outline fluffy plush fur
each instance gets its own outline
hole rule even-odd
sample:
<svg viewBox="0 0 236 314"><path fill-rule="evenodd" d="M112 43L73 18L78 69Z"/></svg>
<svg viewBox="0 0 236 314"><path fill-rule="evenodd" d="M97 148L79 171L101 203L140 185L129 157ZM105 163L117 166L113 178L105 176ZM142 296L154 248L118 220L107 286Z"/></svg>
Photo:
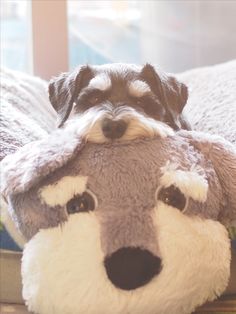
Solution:
<svg viewBox="0 0 236 314"><path fill-rule="evenodd" d="M0 161L6 156L14 152L21 147L35 140L38 140L44 137L56 127L56 114L51 108L47 93L47 83L39 78L35 77L19 72L10 70L5 68L1 68L0 73L0 86L1 90L0 101L1 105L0 116ZM1 212L1 221L11 236L19 246L23 246L24 240L16 228L14 223L10 217L4 200L1 198L0 208Z"/></svg>
<svg viewBox="0 0 236 314"><path fill-rule="evenodd" d="M53 207L53 206L60 205L65 205L68 200L69 199L73 198L74 195L83 193L86 187L87 179L87 177L81 176L66 176L60 180L55 184L49 185L43 188L40 192L40 196L44 202Z"/></svg>
<svg viewBox="0 0 236 314"><path fill-rule="evenodd" d="M162 272L147 285L133 291L123 291L114 287L107 277L103 262L105 255L102 249L100 239L101 233L99 219L95 213L89 213L73 215L69 218L67 223L63 226L47 230L41 230L25 247L22 272L23 278L23 296L27 302L29 310L39 312L43 314L63 314L67 313L96 314L112 313L117 314L141 314L145 313L150 314L189 314L197 306L220 295L226 287L229 275L229 262L230 256L229 242L226 230L220 223L209 220L187 217L175 209L159 203L156 208L151 211L156 228L163 266Z"/></svg>
<svg viewBox="0 0 236 314"><path fill-rule="evenodd" d="M22 271L24 289L23 295L30 310L43 314L56 314L73 313L100 314L110 311L116 314L156 314L189 314L198 306L208 300L213 300L226 289L230 272L230 243L224 223L230 224L236 217L236 152L233 146L220 138L199 133L183 131L170 135L131 141L100 144L89 143L82 145L76 125L66 128L51 135L47 140L36 143L32 146L30 158L26 158L26 148L21 149L14 156L4 159L3 186L4 194L21 231L29 240L24 251ZM162 262L160 272L146 282L129 291L118 288L108 276L104 261L123 248L139 248L147 251ZM93 211L70 213L67 206L75 194L83 195L87 191L96 199L96 205ZM76 191L74 184L66 186L66 193L61 197L58 191L69 179L79 183ZM186 200L184 211L178 206L178 196ZM191 185L198 188L198 192L194 194L190 193ZM181 191L175 190L167 190L173 185ZM163 189L169 193L163 199ZM49 188L51 198L45 197ZM226 161L222 166L222 155ZM58 141L58 134L64 134ZM196 179L192 171L197 172ZM144 263L144 269L150 267ZM178 179L181 174L181 185Z"/></svg>
<svg viewBox="0 0 236 314"><path fill-rule="evenodd" d="M207 197L208 188L208 184L203 171L204 170L199 167L194 170L194 166L190 171L183 171L178 169L178 165L167 163L167 165L162 168L163 175L160 180L161 181L161 185L167 187L173 184L179 188L186 196L188 196L197 201L202 202L206 201Z"/></svg>
<svg viewBox="0 0 236 314"><path fill-rule="evenodd" d="M92 138L81 139L81 129L88 131L88 124L77 125L76 122L42 141L22 148L18 153L5 159L1 166L3 170L1 184L11 212L21 231L30 242L25 246L22 271L24 287L24 297L30 309L40 314L73 313L100 314L108 311L117 314L138 313L161 314L189 314L199 305L220 295L226 287L229 276L230 253L229 240L224 225L229 226L236 220L236 153L234 147L220 138L193 132L181 132L175 135L160 123L145 131L146 140L137 140L143 131L134 130L129 139L135 139L133 143L117 143L101 145L91 144L83 145L86 140L98 142L95 131ZM234 117L236 116L234 103L235 61L221 66L193 71L182 75L181 79L190 85L190 98L185 109L194 127L223 135L235 143ZM104 264L104 259L123 247L139 247L144 248L162 260L162 271L145 285L130 291L118 289L108 278ZM96 206L93 212L68 215L66 206L72 195L88 191L94 198ZM186 205L183 211L164 203L158 199L160 191L170 184L177 186L186 199ZM72 186L72 190L67 185L67 193L60 195L57 188L66 186L68 181L63 178L73 177L72 181L77 183L78 175L82 180L82 184ZM93 83L105 90L109 85L109 80L103 78ZM131 87L132 92L141 91L141 86L137 84ZM15 151L22 143L17 141L11 152ZM38 138L45 136L45 132L36 131ZM136 123L141 128L142 121L137 117ZM220 117L218 126L214 122L216 117ZM51 199L44 192L50 189ZM5 118L10 121L9 113Z"/></svg>

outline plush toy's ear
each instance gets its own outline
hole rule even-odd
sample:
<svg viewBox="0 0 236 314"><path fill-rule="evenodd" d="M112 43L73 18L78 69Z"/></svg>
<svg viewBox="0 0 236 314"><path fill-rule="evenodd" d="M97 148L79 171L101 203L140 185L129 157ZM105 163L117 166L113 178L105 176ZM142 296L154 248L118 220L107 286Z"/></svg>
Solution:
<svg viewBox="0 0 236 314"><path fill-rule="evenodd" d="M15 153L4 158L1 163L1 191L4 198L7 199L7 195L14 194L25 192L55 170L61 167L74 157L83 146L82 139L74 133L72 137L64 130L59 129L47 137L42 140L30 143L22 147Z"/></svg>
<svg viewBox="0 0 236 314"><path fill-rule="evenodd" d="M143 68L141 72L141 76L147 81L156 95L160 97L161 103L165 105L166 113L168 121L172 121L172 126L177 130L181 128L186 129L190 129L190 127L183 117L182 112L188 98L188 90L187 86L179 81L173 76L167 75L160 71L156 71L156 70L151 64L146 64Z"/></svg>
<svg viewBox="0 0 236 314"><path fill-rule="evenodd" d="M236 226L236 149L233 144L220 137L198 132L191 131L191 132L182 131L178 132L187 138L188 138L191 144L203 153L207 160L211 161L214 167L214 169L221 184L223 192L225 197L220 214L219 219L221 222L227 226Z"/></svg>
<svg viewBox="0 0 236 314"><path fill-rule="evenodd" d="M58 127L62 126L69 116L73 106L74 101L78 96L80 92L89 82L93 76L92 69L88 66L83 66L76 69L72 72L63 73L57 77L50 80L49 85L49 98L51 103L53 107L56 111L58 115Z"/></svg>

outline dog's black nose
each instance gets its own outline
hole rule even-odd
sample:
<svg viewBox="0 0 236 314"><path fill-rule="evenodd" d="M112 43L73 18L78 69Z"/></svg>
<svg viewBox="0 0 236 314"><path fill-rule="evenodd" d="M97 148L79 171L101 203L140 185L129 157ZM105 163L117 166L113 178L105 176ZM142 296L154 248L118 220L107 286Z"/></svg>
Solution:
<svg viewBox="0 0 236 314"><path fill-rule="evenodd" d="M125 121L121 120L112 120L107 118L102 121L102 129L104 136L110 139L117 139L123 136L127 128L127 124Z"/></svg>
<svg viewBox="0 0 236 314"><path fill-rule="evenodd" d="M115 252L110 256L106 258L104 262L106 270L108 277L113 284L117 287L124 290L130 290L135 289L144 285L147 283L156 275L161 271L161 260L159 257L155 256L149 251L138 248L126 247L128 248L122 248Z"/></svg>

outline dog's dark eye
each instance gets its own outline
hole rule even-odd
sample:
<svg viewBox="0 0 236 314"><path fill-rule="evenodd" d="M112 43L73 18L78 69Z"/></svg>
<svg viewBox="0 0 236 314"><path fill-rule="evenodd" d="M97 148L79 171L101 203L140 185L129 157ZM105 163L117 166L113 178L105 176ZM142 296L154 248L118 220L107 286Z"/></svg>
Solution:
<svg viewBox="0 0 236 314"><path fill-rule="evenodd" d="M90 104L91 105L95 105L100 103L105 98L105 94L101 91L93 91L90 95L89 94L87 99Z"/></svg>
<svg viewBox="0 0 236 314"><path fill-rule="evenodd" d="M159 192L158 193L158 200L160 200L166 204L174 207L177 208L182 211L185 208L186 204L186 198L183 193L179 190L179 188L173 185L170 186L165 188L166 187L161 188Z"/></svg>
<svg viewBox="0 0 236 314"><path fill-rule="evenodd" d="M136 98L135 103L137 104L135 105L141 106L143 102L144 101L140 98Z"/></svg>
<svg viewBox="0 0 236 314"><path fill-rule="evenodd" d="M146 114L151 116L158 120L162 120L162 115L164 114L163 109L163 108L158 101L149 95L146 95L135 99L135 106L136 106L142 109Z"/></svg>
<svg viewBox="0 0 236 314"><path fill-rule="evenodd" d="M101 101L99 100L102 98L97 95L92 95L94 96L90 96L89 99L89 103L93 105L97 104Z"/></svg>
<svg viewBox="0 0 236 314"><path fill-rule="evenodd" d="M136 106L140 106L140 107L144 108L149 101L149 97L147 96L141 96L143 97L139 97L135 98L135 104Z"/></svg>
<svg viewBox="0 0 236 314"><path fill-rule="evenodd" d="M82 193L84 194L79 195L75 195L74 198L69 201L66 205L66 207L68 214L72 214L76 213L85 212L89 211L94 210L95 206L95 202L93 197L90 193L86 192Z"/></svg>

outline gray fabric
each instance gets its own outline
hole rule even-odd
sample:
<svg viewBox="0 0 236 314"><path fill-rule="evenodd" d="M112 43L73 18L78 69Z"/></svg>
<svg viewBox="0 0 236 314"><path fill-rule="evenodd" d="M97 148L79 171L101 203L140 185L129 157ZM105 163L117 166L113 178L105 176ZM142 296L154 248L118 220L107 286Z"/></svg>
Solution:
<svg viewBox="0 0 236 314"><path fill-rule="evenodd" d="M230 225L232 221L236 219L236 154L236 147L223 140L222 138L215 136L215 140L212 136L212 141L209 147L209 138L207 134L201 134L201 136L196 132L192 132L190 133L182 131L182 133L186 138L190 139L190 143L196 148L202 152L206 158L212 162L214 169L215 167L216 174L222 187L222 191L224 196L224 201L220 204L224 209L220 214L220 219L225 225Z"/></svg>
<svg viewBox="0 0 236 314"><path fill-rule="evenodd" d="M49 132L55 128L56 115L52 108L48 99L47 90L47 83L41 79L22 73L5 69L1 69L0 75L1 89L1 94L0 103L1 107L0 126L0 136L1 140L0 147L0 160L9 154L14 152L20 147L30 142L44 137Z"/></svg>
<svg viewBox="0 0 236 314"><path fill-rule="evenodd" d="M62 129L59 129L52 133L50 137L40 141L36 141L28 144L23 147L17 153L5 157L1 164L2 169L4 170L2 174L2 188L3 194L5 194L4 190L10 188L13 193L22 192L22 188L26 190L29 188L43 177L48 175L58 168L60 168L70 160L83 145L81 138L76 132L72 134L69 128L68 133ZM15 175L16 171L21 179L21 184ZM8 175L4 177L4 173L8 173ZM71 136L74 135L74 138Z"/></svg>
<svg viewBox="0 0 236 314"><path fill-rule="evenodd" d="M63 139L58 140L58 132L50 135L46 140L34 143L31 147L31 151L27 158L27 148L20 150L12 156L7 157L3 162L2 186L4 194L8 199L15 217L23 234L28 238L35 234L40 228L52 227L64 221L65 206L53 208L43 205L38 196L38 192L42 186L54 183L62 177L79 175L88 176L88 187L98 198L99 205L98 210L104 230L107 230L107 226L117 224L117 228L120 228L119 220L125 221L124 214L127 218L127 223L136 219L133 215L141 219L142 233L145 239L145 230L152 230L147 218L150 214L146 209L153 208L155 201L155 192L160 184L161 169L168 162L178 165L179 169L189 171L194 168L200 167L208 181L209 188L206 202L200 203L191 199L186 214L191 215L198 215L202 217L222 220L223 223L230 223L236 217L236 184L235 180L236 174L236 152L234 146L220 138L213 136L207 136L203 133L181 131L174 136L162 139L158 138L106 144L95 144L87 143L83 149L75 129L74 134L69 128L60 131L68 141L63 143ZM132 234L132 241L136 241L135 232L141 233L137 229L132 231L131 224L128 228ZM222 155L228 161L221 165ZM118 246L126 239L122 239L116 242ZM147 237L151 243L151 231ZM105 249L109 250L109 243ZM125 230L127 226L124 222Z"/></svg>
<svg viewBox="0 0 236 314"><path fill-rule="evenodd" d="M236 144L236 60L232 60L232 61L218 65L207 67L194 69L181 74L177 75L178 79L182 80L188 87L189 91L189 96L188 101L184 109L184 113L190 124L194 130L206 132L213 134L217 134Z"/></svg>
<svg viewBox="0 0 236 314"><path fill-rule="evenodd" d="M235 81L235 72L234 70L236 62L232 62L207 69L203 69L193 70L188 73L180 74L181 79L190 85L190 98L186 110L189 114L190 120L195 128L205 129L220 133L233 142L234 142L236 129L232 127L234 117L235 107L232 101L235 90L232 88ZM36 185L39 181L57 169L62 167L75 157L77 151L81 149L83 145L78 135L69 130L59 130L47 140L40 144L36 143L31 143L23 148L20 153L15 155L14 157L10 156L2 164L5 174L3 189L5 195L21 193ZM202 151L212 162L220 182L212 184L213 195L211 199L212 208L229 208L220 213L221 220L228 225L235 215L235 199L234 195L235 179L235 167L234 152L231 154L227 143L222 143L221 139L218 144L215 145L215 149L212 148L214 144L208 145L208 138L202 135L194 134L195 139L191 139L192 133L184 133L183 131L182 136L190 142L181 147L182 139L178 139L179 143L175 142L173 147L177 146L180 150L174 148L173 151L168 148L164 159L166 162L168 154L171 156L180 155L177 159L188 160L195 157L191 162L195 163L198 158L197 153L192 151L192 145L198 150ZM8 133L4 137L6 146L3 153L13 152L18 147L34 139L44 137L46 132L42 131L42 127L38 128L36 132L30 132L32 119L27 126L27 117L24 121L27 129L14 135L14 123L19 123L22 119L14 119L22 114L22 112L17 112L16 106L11 109L15 112L11 115L9 110L3 106L3 113L7 119L3 120L9 122L10 127ZM63 215L55 215L56 222L52 222L51 215L45 214L49 221L48 223L42 223L42 227L53 226L58 223L58 219L66 219ZM228 84L228 92L225 91L222 97L222 88L215 88L214 84L223 84L226 77ZM213 121L221 121L217 117L223 111L221 127L223 124L222 133L217 122L213 129ZM5 84L4 89L13 92L16 88L15 84L11 89L7 78L4 80ZM206 210L197 204L191 204L191 208L193 208L200 213ZM209 217L217 219L219 212L210 209ZM107 157L110 163L114 156L112 151L116 146L109 148L111 155ZM205 125L205 117L204 115L207 110L207 117L211 117L209 125ZM212 88L210 100L203 95ZM10 96L4 97L14 104L18 103ZM125 200L132 192L127 187ZM34 233L37 228L32 224L32 230L27 235ZM21 111L25 111L27 107L23 101ZM21 98L21 93L16 90L16 97ZM162 163L162 157L158 153L159 163ZM42 121L42 117L40 114L36 122ZM225 167L221 167L222 158L223 158ZM86 164L90 159L90 154L86 158ZM91 145L85 148L85 152L90 149ZM196 124L194 119L198 115L198 121ZM9 128L4 124L4 132ZM109 181L109 176L105 173L106 180ZM12 81L14 76L7 74ZM229 110L223 109L222 101L225 106ZM212 79L218 73L220 73L215 80ZM150 149L145 147L144 151L146 152ZM196 96L195 88L198 93L199 97ZM32 113L29 119L35 117ZM227 114L229 124L225 119ZM146 155L144 155L143 160L147 160ZM102 145L98 150L105 148ZM211 176L211 171L209 171L209 179ZM216 185L221 185L220 190ZM75 172L72 166L72 174ZM213 193L219 193L218 197ZM21 201L17 201L18 207ZM182 150L185 146L186 151ZM157 165L160 169L161 164ZM3 99L3 105L6 99ZM110 170L112 171L113 163ZM200 84L204 84L205 88ZM8 95L7 91L4 95ZM165 142L169 145L169 141ZM126 147L126 143L122 148ZM203 105L200 105L202 100Z"/></svg>

